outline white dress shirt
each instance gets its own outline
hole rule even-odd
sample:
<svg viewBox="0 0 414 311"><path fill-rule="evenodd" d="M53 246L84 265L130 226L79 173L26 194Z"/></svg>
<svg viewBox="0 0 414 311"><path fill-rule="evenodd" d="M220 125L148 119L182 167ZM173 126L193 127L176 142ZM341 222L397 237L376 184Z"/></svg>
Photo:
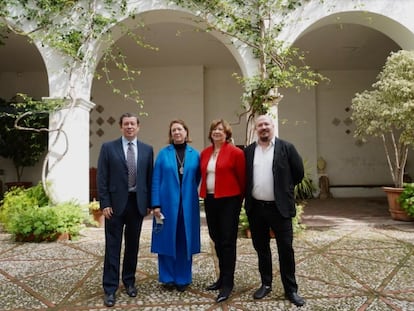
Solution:
<svg viewBox="0 0 414 311"><path fill-rule="evenodd" d="M263 147L257 143L254 155L253 166L253 185L252 194L253 198L258 200L269 201L275 201L274 192L274 184L273 173L272 169L273 165L274 151L275 139L273 138L270 143L267 147Z"/></svg>

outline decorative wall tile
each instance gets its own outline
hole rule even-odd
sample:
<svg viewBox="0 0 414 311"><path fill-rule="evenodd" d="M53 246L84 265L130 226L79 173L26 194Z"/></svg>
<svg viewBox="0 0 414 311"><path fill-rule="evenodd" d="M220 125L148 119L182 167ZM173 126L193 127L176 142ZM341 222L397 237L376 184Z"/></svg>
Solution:
<svg viewBox="0 0 414 311"><path fill-rule="evenodd" d="M337 126L341 123L341 119L340 121L339 119L335 117L332 121L332 124L336 126Z"/></svg>
<svg viewBox="0 0 414 311"><path fill-rule="evenodd" d="M100 117L96 120L96 122L97 124L101 126L104 122L104 119Z"/></svg>
<svg viewBox="0 0 414 311"><path fill-rule="evenodd" d="M344 121L343 119L344 124L348 126L350 126L353 122L351 118L349 117L347 117Z"/></svg>
<svg viewBox="0 0 414 311"><path fill-rule="evenodd" d="M102 113L104 111L104 107L102 105L98 105L97 107L96 105L96 111L100 113Z"/></svg>
<svg viewBox="0 0 414 311"><path fill-rule="evenodd" d="M107 122L111 125L113 125L116 121L116 119L111 116L111 117L108 118Z"/></svg>

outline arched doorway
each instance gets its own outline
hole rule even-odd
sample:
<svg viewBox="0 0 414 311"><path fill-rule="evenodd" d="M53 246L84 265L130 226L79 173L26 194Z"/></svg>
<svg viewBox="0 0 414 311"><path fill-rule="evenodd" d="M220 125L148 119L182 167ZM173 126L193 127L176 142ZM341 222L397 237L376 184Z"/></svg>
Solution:
<svg viewBox="0 0 414 311"><path fill-rule="evenodd" d="M26 94L35 99L39 99L49 96L48 79L44 61L35 45L30 42L28 37L16 34L5 29L0 29L5 36L3 41L4 45L0 45L0 98L9 101L18 93ZM3 184L0 188L0 196L6 190L4 184L10 182L15 182L17 179L15 169L11 160L0 157L0 184ZM34 166L24 168L22 180L35 184L41 180L42 160Z"/></svg>
<svg viewBox="0 0 414 311"><path fill-rule="evenodd" d="M354 137L350 106L355 93L370 89L390 52L402 49L394 40L383 33L370 27L361 25L357 23L333 22L327 24L322 21L323 26L319 27L312 25L313 30L307 32L295 41L294 45L302 50L307 51L307 62L310 66L330 79L330 83L323 83L314 89L298 94L291 91L286 91L286 96L279 109L281 119L287 120L285 124L280 125L280 135L296 142L305 159L309 161L316 185L319 178L316 167L317 159L322 156L327 162L326 174L328 174L333 195L337 197L362 196L384 196L380 186L392 183L381 140L372 138L367 143L363 143ZM284 101L289 102L284 107Z"/></svg>
<svg viewBox="0 0 414 311"><path fill-rule="evenodd" d="M238 121L237 114L242 111L240 98L243 90L232 74L241 72L238 64L226 46L211 34L195 30L194 25L187 23L191 16L171 10L158 10L146 14L144 20L148 20L144 27L134 30L152 46L158 48L158 51L138 47L128 36L121 37L116 43L125 52L129 65L140 70L141 74L134 83L145 102L142 111L148 114L141 117L141 129L139 135L141 139L154 146L156 152L167 143L168 125L171 120L177 118L184 119L189 126L194 148L200 150L208 144L207 135L211 119L224 118L233 123ZM139 111L134 103L123 101L121 97L112 94L111 89L102 81L94 80L92 92L92 100L96 105L91 114L90 160L91 166L96 166L98 154L102 142L119 136L118 117L125 111ZM234 136L237 144L244 143L245 120L241 123L233 125Z"/></svg>

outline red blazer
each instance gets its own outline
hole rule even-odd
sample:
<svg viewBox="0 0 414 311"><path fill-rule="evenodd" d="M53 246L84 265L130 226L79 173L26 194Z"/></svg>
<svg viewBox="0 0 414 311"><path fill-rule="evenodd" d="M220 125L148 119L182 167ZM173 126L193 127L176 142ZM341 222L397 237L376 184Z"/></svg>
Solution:
<svg viewBox="0 0 414 311"><path fill-rule="evenodd" d="M229 143L224 143L221 148L216 161L215 182L215 190L214 197L217 198L235 196L240 195L244 198L245 188L245 183L246 179L245 174L245 159L244 152L239 148ZM208 162L213 152L213 146L209 146L202 151L200 155L201 182L200 189L200 197L205 198L207 194L207 187L206 183Z"/></svg>

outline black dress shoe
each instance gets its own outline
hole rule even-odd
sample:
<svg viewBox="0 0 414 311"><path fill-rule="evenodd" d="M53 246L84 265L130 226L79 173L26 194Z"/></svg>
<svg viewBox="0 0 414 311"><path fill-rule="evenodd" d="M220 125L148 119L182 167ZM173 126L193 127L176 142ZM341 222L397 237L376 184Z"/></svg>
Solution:
<svg viewBox="0 0 414 311"><path fill-rule="evenodd" d="M216 299L216 302L219 303L224 301L228 299L232 290L231 288L222 288L219 293L219 294Z"/></svg>
<svg viewBox="0 0 414 311"><path fill-rule="evenodd" d="M216 281L216 282L206 287L206 290L211 291L215 290L219 290L221 287L221 281Z"/></svg>
<svg viewBox="0 0 414 311"><path fill-rule="evenodd" d="M188 284L180 285L177 284L176 287L177 291L182 292L184 292L187 288L189 286Z"/></svg>
<svg viewBox="0 0 414 311"><path fill-rule="evenodd" d="M105 294L104 299L104 305L108 307L111 307L115 305L115 294Z"/></svg>
<svg viewBox="0 0 414 311"><path fill-rule="evenodd" d="M253 298L256 299L261 299L263 298L271 292L272 290L271 286L267 285L263 285L253 294Z"/></svg>
<svg viewBox="0 0 414 311"><path fill-rule="evenodd" d="M175 290L175 284L172 282L168 282L170 283L166 283L162 284L162 286L165 290L172 291L174 288Z"/></svg>
<svg viewBox="0 0 414 311"><path fill-rule="evenodd" d="M287 294L286 292L285 296L286 298L295 305L299 307L303 306L305 304L305 300L295 292L294 292Z"/></svg>
<svg viewBox="0 0 414 311"><path fill-rule="evenodd" d="M136 287L132 285L133 286L129 286L126 288L126 292L129 297L136 297L137 295L137 291Z"/></svg>

